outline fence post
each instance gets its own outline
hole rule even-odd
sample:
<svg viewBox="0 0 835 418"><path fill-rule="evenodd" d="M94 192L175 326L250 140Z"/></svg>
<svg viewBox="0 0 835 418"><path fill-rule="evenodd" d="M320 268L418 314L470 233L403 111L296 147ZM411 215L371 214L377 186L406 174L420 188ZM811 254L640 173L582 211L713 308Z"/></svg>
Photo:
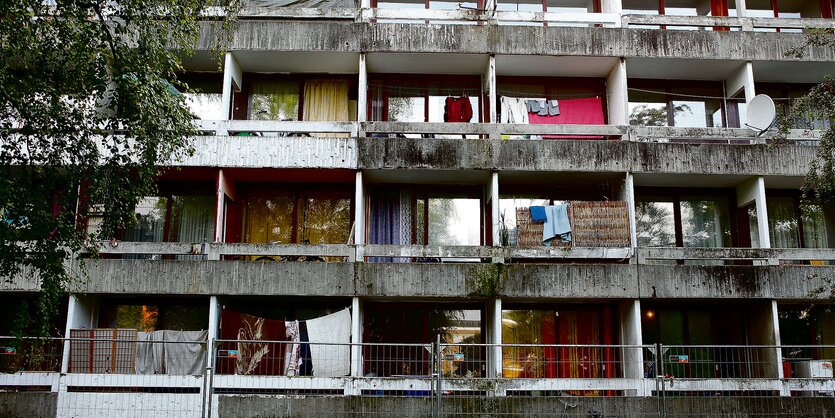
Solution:
<svg viewBox="0 0 835 418"><path fill-rule="evenodd" d="M443 416L442 401L442 382L443 374L442 370L443 362L443 354L441 348L441 338L439 333L436 338L436 345L437 373L438 377L437 384L437 417L440 418Z"/></svg>
<svg viewBox="0 0 835 418"><path fill-rule="evenodd" d="M656 354L655 358L656 364L656 374L658 406L659 417L666 417L665 381L663 354L663 347L660 343L656 343ZM658 383L660 380L660 389Z"/></svg>
<svg viewBox="0 0 835 418"><path fill-rule="evenodd" d="M212 415L213 393L213 380L215 360L217 355L214 338L210 338L207 344L207 354L210 358L206 367L206 371L204 377L204 391L203 411L202 418L210 418Z"/></svg>

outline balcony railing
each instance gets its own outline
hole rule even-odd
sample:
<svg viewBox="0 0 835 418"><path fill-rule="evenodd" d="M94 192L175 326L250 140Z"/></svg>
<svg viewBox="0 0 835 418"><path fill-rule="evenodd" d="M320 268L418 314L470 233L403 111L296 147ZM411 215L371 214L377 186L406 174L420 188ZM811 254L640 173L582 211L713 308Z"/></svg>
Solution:
<svg viewBox="0 0 835 418"><path fill-rule="evenodd" d="M429 138L436 136L451 138L463 136L496 140L504 138L528 140L554 137L604 139L640 142L760 144L770 140L784 140L799 145L816 145L820 137L820 131L798 129L788 131L784 139L772 131L762 135L745 128L697 128L612 125L539 125L476 123L367 122L308 122L286 121L254 121L246 120L222 121L200 120L197 127L206 135L270 137L264 140L270 140L274 137L284 137L288 140L300 140L313 135L319 136L371 138L408 136L421 136ZM310 139L318 141L323 138Z"/></svg>
<svg viewBox="0 0 835 418"><path fill-rule="evenodd" d="M743 31L752 31L756 29L784 29L835 28L835 20L819 18L775 18L753 17L691 16L663 16L602 13L525 12L517 11L461 9L451 10L400 8L309 8L277 7L267 8L245 6L239 13L240 20L291 19L311 19L344 20L368 23L379 22L416 22L446 23L463 22L510 25L549 24L584 27L593 26L611 27L654 26L660 27L727 28L737 28ZM208 18L218 13L209 10L204 13Z"/></svg>
<svg viewBox="0 0 835 418"><path fill-rule="evenodd" d="M747 262L754 265L794 265L801 263L816 265L824 265L835 261L835 249L825 248L816 249L812 248L773 248L769 249L751 248L692 248L670 247L657 248L649 247L638 247L636 251L637 260L639 264L647 264L668 263L672 261L715 262Z"/></svg>
<svg viewBox="0 0 835 418"><path fill-rule="evenodd" d="M694 248L672 247L639 247L635 249L628 247L508 247L429 245L277 244L142 242L107 241L99 243L98 254L110 256L144 256L148 259L205 260L282 261L341 261L350 262L381 258L417 261L441 261L445 259L482 262L506 262L519 259L580 259L623 260L634 257L637 264L666 264L677 261L714 261L736 263L745 262L752 265L793 266L802 263L815 266L835 263L835 249L829 248L809 249L797 248ZM89 257L90 253L80 253L80 257Z"/></svg>
<svg viewBox="0 0 835 418"><path fill-rule="evenodd" d="M833 396L835 385L832 368L835 346L717 345L519 344L419 343L334 343L299 341L246 340L213 340L210 352L206 341L166 341L100 338L17 339L13 337L0 337L5 350L1 358L4 366L0 373L0 387L42 385L46 391L55 390L48 379L35 378L38 372L45 376L56 376L62 362L69 365L66 384L75 387L75 391L123 392L128 388L156 388L154 393L199 394L207 383L218 394L249 393L259 390L281 393L342 394L400 395L427 396L440 378L446 391L492 395L518 395L533 391L553 391L582 396L652 396L662 387L664 391L688 394L700 392L771 393L786 396ZM214 381L202 380L211 375Z"/></svg>

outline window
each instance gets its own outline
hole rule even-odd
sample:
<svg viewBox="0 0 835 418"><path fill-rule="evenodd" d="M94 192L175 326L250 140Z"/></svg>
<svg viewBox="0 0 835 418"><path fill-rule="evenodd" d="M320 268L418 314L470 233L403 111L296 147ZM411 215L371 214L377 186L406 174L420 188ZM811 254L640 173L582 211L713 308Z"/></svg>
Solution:
<svg viewBox="0 0 835 418"><path fill-rule="evenodd" d="M225 120L229 115L223 115L222 74L216 73L187 73L179 77L180 81L185 83L195 92L183 94L187 104L195 118L206 120Z"/></svg>
<svg viewBox="0 0 835 418"><path fill-rule="evenodd" d="M549 306L511 305L512 309L502 310L502 343L507 344L502 351L502 376L508 378L606 378L617 377L621 373L616 360L616 350L601 346L615 343L616 337L613 326L617 319L613 309L607 305L574 305ZM587 392L571 393L578 395L592 395ZM554 345L575 345L570 347Z"/></svg>
<svg viewBox="0 0 835 418"><path fill-rule="evenodd" d="M629 81L629 124L640 126L716 127L739 127L738 109L734 109L734 120L730 120L726 114L725 101L730 106L735 107L740 100L723 99L724 94L721 82L676 81L668 80L647 80L635 79Z"/></svg>
<svg viewBox="0 0 835 418"><path fill-rule="evenodd" d="M352 217L352 204L347 192L317 192L307 191L267 192L252 192L246 199L244 210L243 233L243 242L252 243L285 243L344 244L348 242Z"/></svg>
<svg viewBox="0 0 835 418"><path fill-rule="evenodd" d="M420 122L465 122L476 123L482 121L480 76L461 76L449 75L443 76L387 75L382 74L369 77L369 114L374 121ZM449 120L452 115L464 114L463 108L468 108L472 115L469 119L465 118ZM435 134L431 137L461 138L461 135L447 135ZM406 134L407 137L420 137L420 134ZM476 134L467 137L478 138Z"/></svg>
<svg viewBox="0 0 835 418"><path fill-rule="evenodd" d="M310 75L272 75L246 73L243 77L246 81L244 90L234 94L233 119L289 121L345 121L356 120L357 92L357 80L355 76L336 77L329 75L324 76Z"/></svg>
<svg viewBox="0 0 835 418"><path fill-rule="evenodd" d="M818 205L802 205L798 196L774 191L771 196L767 197L766 203L771 244L772 248L828 248L825 219L822 210Z"/></svg>
<svg viewBox="0 0 835 418"><path fill-rule="evenodd" d="M735 238L732 233L729 198L725 196L695 195L681 195L673 193L665 196L660 195L656 196L639 195L636 199L636 231L639 246L658 247L678 246L683 247L730 247Z"/></svg>

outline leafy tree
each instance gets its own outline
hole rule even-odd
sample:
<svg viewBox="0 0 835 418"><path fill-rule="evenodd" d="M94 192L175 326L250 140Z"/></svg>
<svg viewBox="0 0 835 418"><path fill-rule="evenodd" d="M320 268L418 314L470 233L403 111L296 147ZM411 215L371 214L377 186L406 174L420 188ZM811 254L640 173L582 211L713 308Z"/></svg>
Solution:
<svg viewBox="0 0 835 418"><path fill-rule="evenodd" d="M0 275L9 280L20 273L39 278L42 290L34 322L21 327L44 336L55 331L49 325L68 281L73 277L64 262L89 242L108 237L135 222L134 207L141 197L154 194L159 167L190 153L189 139L197 134L183 97L174 87L189 92L187 85L176 81L182 57L192 53L199 37L201 13L206 6L218 6L226 13L217 40L218 46L229 32L237 6L234 0L201 1L197 0L18 0L1 2L0 11L0 217ZM78 222L94 211L102 215L101 231L89 232Z"/></svg>
<svg viewBox="0 0 835 418"><path fill-rule="evenodd" d="M668 126L668 110L667 106L662 104L660 107L654 107L647 104L642 104L633 108L629 117L629 124L637 126ZM686 112L692 114L692 109L687 104L682 104L673 107L675 116Z"/></svg>

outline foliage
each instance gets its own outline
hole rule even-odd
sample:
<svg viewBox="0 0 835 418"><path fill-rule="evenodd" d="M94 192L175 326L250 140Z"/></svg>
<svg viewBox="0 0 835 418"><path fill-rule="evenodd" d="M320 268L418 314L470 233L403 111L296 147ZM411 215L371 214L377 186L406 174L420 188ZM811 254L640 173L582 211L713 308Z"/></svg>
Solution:
<svg viewBox="0 0 835 418"><path fill-rule="evenodd" d="M637 126L668 126L669 122L668 117L668 107L662 104L661 107L652 107L646 104L633 107L629 117L629 124ZM674 114L677 115L686 113L692 113L692 109L687 104L682 104L673 107Z"/></svg>
<svg viewBox="0 0 835 418"><path fill-rule="evenodd" d="M219 6L228 13L223 22L230 22L238 5L229 0L216 3L193 0L128 0L116 2L98 0L45 2L41 0L4 1L0 10L0 215L0 273L7 281L19 274L39 277L42 291L35 323L24 327L43 336L52 332L48 319L57 314L58 302L72 274L64 265L66 259L95 240L108 237L135 222L134 207L141 197L155 194L155 180L161 166L190 153L189 139L197 133L183 98L172 86L188 92L188 86L177 81L181 58L193 52L200 32L200 13L206 6ZM88 232L78 221L94 212L102 216L101 231Z"/></svg>
<svg viewBox="0 0 835 418"><path fill-rule="evenodd" d="M810 168L804 181L803 190L803 198L808 202L816 202L825 206L835 204L835 79L828 75L823 82L815 86L804 96L793 101L789 114L780 120L780 130L784 135L790 128L823 128L815 159L810 164Z"/></svg>

